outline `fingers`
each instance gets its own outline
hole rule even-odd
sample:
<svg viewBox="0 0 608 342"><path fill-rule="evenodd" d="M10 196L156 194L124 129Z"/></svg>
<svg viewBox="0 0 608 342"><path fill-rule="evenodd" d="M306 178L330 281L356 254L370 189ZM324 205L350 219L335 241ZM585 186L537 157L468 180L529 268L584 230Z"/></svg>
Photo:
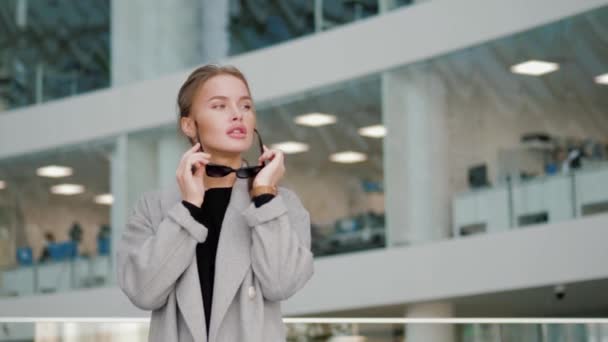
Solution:
<svg viewBox="0 0 608 342"><path fill-rule="evenodd" d="M199 170L201 169L210 162L210 155L207 153L196 152L198 153L191 154L186 160L186 165L188 165L187 170L190 172L186 172L187 175L192 176L191 170L192 166L196 166L198 171Z"/></svg>
<svg viewBox="0 0 608 342"><path fill-rule="evenodd" d="M197 152L200 144L198 143L184 153L181 159L176 171L176 175L178 179L187 179L192 177L191 167L196 163L205 165L209 163L211 156L209 153L201 152Z"/></svg>
<svg viewBox="0 0 608 342"><path fill-rule="evenodd" d="M178 166L178 169L175 173L179 175L182 174L185 167L184 162L186 160L187 156L197 151L200 146L200 143L196 142L198 143L195 144L183 154L180 160L180 162Z"/></svg>
<svg viewBox="0 0 608 342"><path fill-rule="evenodd" d="M196 166L199 170L210 162L210 156L208 153L204 153L198 152L199 153L192 154L188 159L187 165L188 164L192 169L192 165Z"/></svg>
<svg viewBox="0 0 608 342"><path fill-rule="evenodd" d="M188 175L191 175L191 170L193 165L201 163L205 164L209 163L210 157L209 155L201 152L195 152L197 153L191 154L181 161L177 171L178 178L183 176L188 177Z"/></svg>
<svg viewBox="0 0 608 342"><path fill-rule="evenodd" d="M281 150L277 149L270 149L265 146L267 145L263 145L264 153L260 156L258 160L260 163L266 160L272 161L273 160L278 156L280 161L283 157L283 153Z"/></svg>

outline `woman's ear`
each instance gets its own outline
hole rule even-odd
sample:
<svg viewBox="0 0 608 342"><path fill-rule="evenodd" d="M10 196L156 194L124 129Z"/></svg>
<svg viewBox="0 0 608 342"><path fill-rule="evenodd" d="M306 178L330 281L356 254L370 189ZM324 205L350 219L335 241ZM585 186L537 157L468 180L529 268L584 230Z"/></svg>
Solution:
<svg viewBox="0 0 608 342"><path fill-rule="evenodd" d="M180 120L180 126L183 133L192 141L196 142L196 127L195 123L193 119L189 117L181 117Z"/></svg>

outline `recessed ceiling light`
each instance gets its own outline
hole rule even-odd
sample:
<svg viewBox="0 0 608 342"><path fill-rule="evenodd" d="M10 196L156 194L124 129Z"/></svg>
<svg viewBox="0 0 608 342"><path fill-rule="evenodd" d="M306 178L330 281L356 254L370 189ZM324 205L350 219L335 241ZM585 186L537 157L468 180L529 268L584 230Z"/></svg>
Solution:
<svg viewBox="0 0 608 342"><path fill-rule="evenodd" d="M277 143L272 145L272 148L281 149L284 153L288 154L292 154L304 152L309 150L309 145L304 143L293 141L285 141L287 142L283 142Z"/></svg>
<svg viewBox="0 0 608 342"><path fill-rule="evenodd" d="M55 165L48 165L50 166L41 167L37 169L37 175L45 177L49 177L54 178L64 177L72 175L73 172L72 168L68 167L61 166Z"/></svg>
<svg viewBox="0 0 608 342"><path fill-rule="evenodd" d="M332 124L336 122L336 118L334 115L319 113L311 113L297 116L294 120L296 124L315 127Z"/></svg>
<svg viewBox="0 0 608 342"><path fill-rule="evenodd" d="M0 189L5 189L6 185L5 181L0 180Z"/></svg>
<svg viewBox="0 0 608 342"><path fill-rule="evenodd" d="M601 84L608 85L608 73L607 73L595 77L595 82L599 84Z"/></svg>
<svg viewBox="0 0 608 342"><path fill-rule="evenodd" d="M51 187L51 193L55 194L64 195L72 195L79 194L83 192L84 192L84 186L76 184L60 184Z"/></svg>
<svg viewBox="0 0 608 342"><path fill-rule="evenodd" d="M101 194L96 196L94 200L96 204L111 205L113 202L113 195L108 193L109 194Z"/></svg>
<svg viewBox="0 0 608 342"><path fill-rule="evenodd" d="M360 128L358 131L360 135L373 138L380 138L385 136L386 134L386 129L383 125L379 124L378 125L374 125Z"/></svg>
<svg viewBox="0 0 608 342"><path fill-rule="evenodd" d="M537 60L531 60L526 62L525 62L511 66L511 70L513 73L529 75L538 76L549 73L555 71L559 69L559 64L555 63Z"/></svg>
<svg viewBox="0 0 608 342"><path fill-rule="evenodd" d="M330 160L334 162L341 163L355 163L364 161L367 159L367 155L363 153L352 151L343 151L345 152L340 152L330 155Z"/></svg>

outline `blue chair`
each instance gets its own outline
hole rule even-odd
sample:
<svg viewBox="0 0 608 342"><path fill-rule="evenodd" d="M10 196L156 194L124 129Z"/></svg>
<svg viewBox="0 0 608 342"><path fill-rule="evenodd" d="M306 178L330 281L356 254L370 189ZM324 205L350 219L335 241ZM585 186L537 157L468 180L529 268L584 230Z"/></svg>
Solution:
<svg viewBox="0 0 608 342"><path fill-rule="evenodd" d="M33 256L32 249L29 247L21 247L17 249L16 254L17 260L20 265L32 265L33 263Z"/></svg>
<svg viewBox="0 0 608 342"><path fill-rule="evenodd" d="M548 176L549 175L557 174L559 170L558 167L559 166L555 163L549 163L545 165L545 172Z"/></svg>
<svg viewBox="0 0 608 342"><path fill-rule="evenodd" d="M110 251L110 239L106 237L101 237L103 238L98 238L97 242L98 248L98 254L101 255L109 255Z"/></svg>
<svg viewBox="0 0 608 342"><path fill-rule="evenodd" d="M59 242L49 243L47 249L48 247L49 254L52 260L57 261L61 261L74 258L77 256L77 243L73 241L65 241L63 242Z"/></svg>

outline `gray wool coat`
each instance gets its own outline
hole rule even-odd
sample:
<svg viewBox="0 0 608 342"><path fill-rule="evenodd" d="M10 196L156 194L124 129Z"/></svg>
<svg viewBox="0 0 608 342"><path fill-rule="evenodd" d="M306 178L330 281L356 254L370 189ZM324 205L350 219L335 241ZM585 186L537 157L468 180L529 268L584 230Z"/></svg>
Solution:
<svg viewBox="0 0 608 342"><path fill-rule="evenodd" d="M197 268L196 244L206 240L207 228L195 220L183 204L177 183L165 189L146 192L139 198L131 212L117 248L117 280L120 287L134 305L145 310L151 310L149 341L163 341L227 342L236 341L259 342L286 341L286 330L282 320L281 301L290 297L303 287L313 275L313 255L310 250L311 239L309 213L294 192L284 187L279 187L277 196L257 209L248 195L247 179L236 179L222 225L216 258L215 277L209 335L207 340L203 303Z"/></svg>

